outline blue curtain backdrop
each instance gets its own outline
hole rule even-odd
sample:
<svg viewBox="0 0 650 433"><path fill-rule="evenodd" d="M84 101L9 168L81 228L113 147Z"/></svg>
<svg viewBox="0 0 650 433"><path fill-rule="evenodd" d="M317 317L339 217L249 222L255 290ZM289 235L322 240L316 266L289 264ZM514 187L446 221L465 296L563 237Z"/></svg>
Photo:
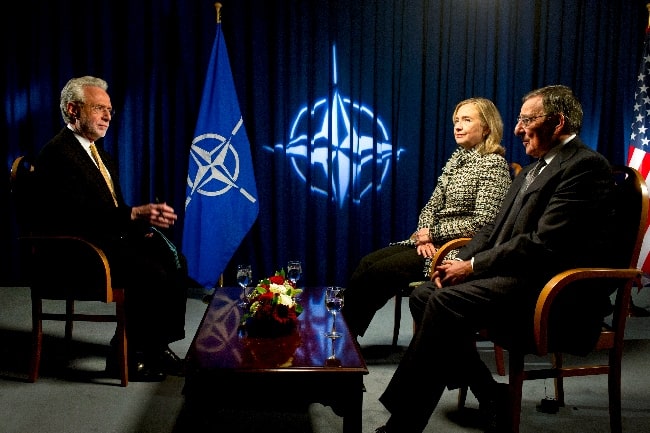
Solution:
<svg viewBox="0 0 650 433"><path fill-rule="evenodd" d="M644 1L578 0L408 0L223 0L222 24L241 109L251 146L260 207L259 217L224 273L226 284L234 284L234 266L239 262L251 262L257 279L270 274L291 259L302 259L305 273L302 284L343 284L362 255L410 235L444 163L455 147L450 114L458 101L473 96L491 97L502 113L506 129L504 140L509 160L528 163L521 144L512 134L522 95L545 84L563 83L575 89L585 109L582 139L615 163L624 164L629 137L636 78L648 16ZM173 204L181 219L170 234L181 246L188 158L215 27L213 1L148 0L144 1L79 2L62 0L15 3L13 14L3 14L0 27L3 65L0 77L3 116L0 122L1 151L7 175L13 158L21 154L34 155L62 126L58 103L60 89L70 77L90 74L106 78L116 112L103 146L118 160L127 202L136 205L159 198ZM20 284L20 262L16 254L16 229L7 182L2 194L0 247L7 258L0 266L0 284Z"/></svg>

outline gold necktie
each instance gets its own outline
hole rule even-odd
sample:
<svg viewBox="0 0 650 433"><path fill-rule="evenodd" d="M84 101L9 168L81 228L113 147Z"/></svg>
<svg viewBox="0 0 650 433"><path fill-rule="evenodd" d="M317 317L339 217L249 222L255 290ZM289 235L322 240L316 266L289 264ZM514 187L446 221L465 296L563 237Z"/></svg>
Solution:
<svg viewBox="0 0 650 433"><path fill-rule="evenodd" d="M95 145L91 142L90 147L91 153L111 193L116 208L118 205L115 192L113 183L104 164L103 163Z"/></svg>

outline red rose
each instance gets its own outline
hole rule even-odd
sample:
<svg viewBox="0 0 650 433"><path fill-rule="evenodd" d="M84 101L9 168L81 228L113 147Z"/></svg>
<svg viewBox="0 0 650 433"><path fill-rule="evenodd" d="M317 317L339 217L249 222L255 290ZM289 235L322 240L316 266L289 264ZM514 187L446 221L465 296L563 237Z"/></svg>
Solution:
<svg viewBox="0 0 650 433"><path fill-rule="evenodd" d="M269 281L274 284L283 285L285 280L283 276L279 275L276 275L269 277Z"/></svg>
<svg viewBox="0 0 650 433"><path fill-rule="evenodd" d="M268 291L264 293L263 293L258 296L258 300L261 302L269 302L273 299L275 295L272 292Z"/></svg>

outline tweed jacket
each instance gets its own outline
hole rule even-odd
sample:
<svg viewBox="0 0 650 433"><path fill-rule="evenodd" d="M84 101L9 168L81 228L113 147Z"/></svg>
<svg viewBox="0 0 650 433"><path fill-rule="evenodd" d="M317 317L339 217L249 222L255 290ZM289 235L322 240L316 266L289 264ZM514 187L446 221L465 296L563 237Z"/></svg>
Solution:
<svg viewBox="0 0 650 433"><path fill-rule="evenodd" d="M482 155L473 148L467 150L458 146L445 165L430 198L420 213L417 229L428 228L435 246L438 247L451 240L461 237L472 237L482 227L493 220L498 212L506 192L511 183L511 177L508 164L504 157L494 153ZM425 259L424 276L428 278L431 260ZM415 245L411 239L394 243L405 245Z"/></svg>

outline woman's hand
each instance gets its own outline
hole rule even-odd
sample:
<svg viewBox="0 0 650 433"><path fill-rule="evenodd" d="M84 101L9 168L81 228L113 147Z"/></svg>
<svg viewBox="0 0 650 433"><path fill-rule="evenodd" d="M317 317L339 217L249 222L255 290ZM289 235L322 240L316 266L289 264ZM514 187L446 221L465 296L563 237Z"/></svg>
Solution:
<svg viewBox="0 0 650 433"><path fill-rule="evenodd" d="M435 255L436 249L434 245L430 236L430 232L428 228L422 228L413 233L411 237L415 244L418 254L426 258L431 258Z"/></svg>
<svg viewBox="0 0 650 433"><path fill-rule="evenodd" d="M416 249L419 255L420 255L426 258L431 258L435 255L436 249L433 243L429 242L428 243L424 243L417 246Z"/></svg>

